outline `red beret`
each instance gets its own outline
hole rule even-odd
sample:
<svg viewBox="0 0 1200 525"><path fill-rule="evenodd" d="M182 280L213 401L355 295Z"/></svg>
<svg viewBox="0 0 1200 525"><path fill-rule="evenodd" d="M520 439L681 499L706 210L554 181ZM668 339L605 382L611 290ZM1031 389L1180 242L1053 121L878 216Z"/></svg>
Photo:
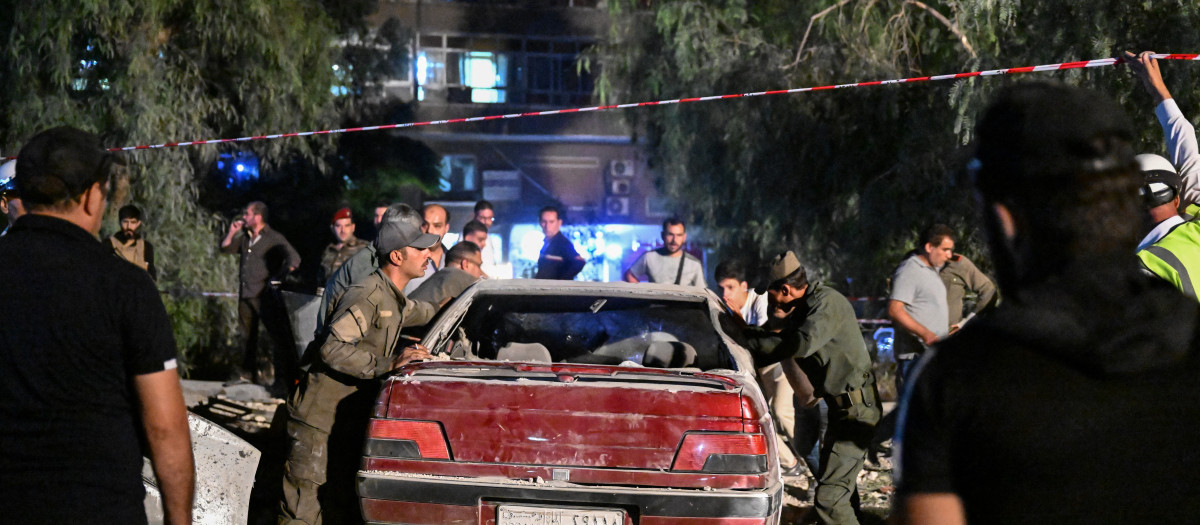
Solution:
<svg viewBox="0 0 1200 525"><path fill-rule="evenodd" d="M336 212L331 220L331 224L335 223L341 219L353 219L351 211L349 208L341 208Z"/></svg>

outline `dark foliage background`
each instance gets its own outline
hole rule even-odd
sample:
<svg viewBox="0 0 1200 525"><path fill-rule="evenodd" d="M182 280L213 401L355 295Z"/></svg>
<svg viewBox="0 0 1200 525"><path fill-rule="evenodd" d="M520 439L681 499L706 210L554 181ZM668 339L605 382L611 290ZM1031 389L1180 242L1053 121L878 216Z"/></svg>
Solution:
<svg viewBox="0 0 1200 525"><path fill-rule="evenodd" d="M973 121L998 89L1016 82L1053 80L1096 88L1122 101L1142 132L1144 151L1164 150L1151 101L1124 67L1109 68L851 89L653 108L626 113L640 133L646 134L653 163L661 175L658 183L683 216L703 226L721 257L744 256L755 260L780 249L796 249L808 267L851 294L880 294L894 266L914 244L917 231L931 222L943 222L960 231L959 250L989 268L969 185L961 170L969 156ZM614 0L607 5L615 19L608 43L596 48L581 67L600 67L599 93L604 100L624 102L847 83L1102 58L1124 51L1197 52L1198 5L1190 2L1051 1L1037 2L874 0L710 0ZM1195 64L1164 62L1164 74L1185 114L1200 113Z"/></svg>

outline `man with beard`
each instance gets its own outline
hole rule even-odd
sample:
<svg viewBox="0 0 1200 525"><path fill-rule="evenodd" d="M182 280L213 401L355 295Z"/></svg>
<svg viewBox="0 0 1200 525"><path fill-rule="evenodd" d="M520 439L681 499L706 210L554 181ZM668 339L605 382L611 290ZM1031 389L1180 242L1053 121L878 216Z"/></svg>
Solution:
<svg viewBox="0 0 1200 525"><path fill-rule="evenodd" d="M140 209L133 205L126 205L121 208L118 213L121 229L108 238L109 242L117 256L147 271L151 279L156 279L156 270L154 264L154 253L152 244L143 238L140 231L142 214Z"/></svg>
<svg viewBox="0 0 1200 525"><path fill-rule="evenodd" d="M682 250L688 238L683 221L674 217L664 221L661 236L664 242L663 247L642 254L624 273L624 280L633 283L639 282L643 278L653 283L681 284L685 286L706 287L703 267L698 259Z"/></svg>

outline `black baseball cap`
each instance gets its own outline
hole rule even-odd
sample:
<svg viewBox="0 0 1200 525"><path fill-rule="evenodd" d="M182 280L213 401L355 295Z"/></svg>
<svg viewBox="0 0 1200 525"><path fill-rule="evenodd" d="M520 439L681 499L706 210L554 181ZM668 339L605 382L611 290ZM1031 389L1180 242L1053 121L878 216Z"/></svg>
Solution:
<svg viewBox="0 0 1200 525"><path fill-rule="evenodd" d="M1092 91L1059 83L1031 82L1016 85L1005 89L983 115L976 129L977 149L967 168L981 189L988 193L1018 186L1054 187L1062 177L1071 177L1079 173L1094 173L1121 168L1135 169L1132 149L1129 145L1133 137L1133 127L1121 108L1112 99Z"/></svg>
<svg viewBox="0 0 1200 525"><path fill-rule="evenodd" d="M49 205L76 197L88 189L93 183L107 181L118 158L100 146L99 138L95 135L73 127L63 126L41 132L33 136L24 146L19 153L15 179L16 188L24 201L33 204Z"/></svg>
<svg viewBox="0 0 1200 525"><path fill-rule="evenodd" d="M382 256L409 246L419 249L427 249L437 244L440 240L439 236L422 232L419 226L405 221L383 223L375 241L377 252Z"/></svg>

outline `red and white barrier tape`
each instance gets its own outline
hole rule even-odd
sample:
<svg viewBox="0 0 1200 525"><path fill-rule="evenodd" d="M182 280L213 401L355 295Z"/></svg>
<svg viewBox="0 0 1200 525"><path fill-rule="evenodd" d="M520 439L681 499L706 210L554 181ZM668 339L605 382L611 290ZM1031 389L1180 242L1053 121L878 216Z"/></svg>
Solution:
<svg viewBox="0 0 1200 525"><path fill-rule="evenodd" d="M203 140L110 148L109 151L118 152L200 145L276 139L280 138L312 136L368 131L409 128L563 114L677 104L762 96L790 94L814 91L957 79L981 76L991 76L1112 66L1125 61L1121 58L1107 58L1092 60L939 75L799 88L642 102L496 115L407 123L251 136L235 138ZM1153 54L1154 59L1200 61L1200 54ZM16 157L5 157L1 160L5 161Z"/></svg>

